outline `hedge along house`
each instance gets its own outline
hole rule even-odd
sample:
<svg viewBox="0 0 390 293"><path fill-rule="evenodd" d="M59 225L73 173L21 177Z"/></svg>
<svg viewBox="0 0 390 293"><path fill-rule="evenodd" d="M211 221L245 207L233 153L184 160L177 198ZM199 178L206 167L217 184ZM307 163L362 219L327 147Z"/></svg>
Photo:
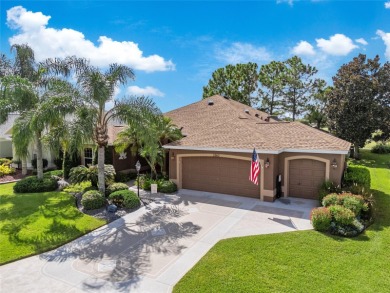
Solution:
<svg viewBox="0 0 390 293"><path fill-rule="evenodd" d="M295 197L313 199L318 198L318 188L326 180L331 180L336 184L340 184L345 166L345 160L350 147L350 143L322 131L303 124L299 122L289 122L279 121L265 113L230 99L217 95L169 112L164 115L171 118L174 124L181 128L184 137L180 140L163 145L169 152L169 178L177 184L179 188L227 194L257 198L266 201L273 201L278 193L285 197ZM261 166L259 185L254 185L249 179L250 165L253 148L256 148Z"/></svg>

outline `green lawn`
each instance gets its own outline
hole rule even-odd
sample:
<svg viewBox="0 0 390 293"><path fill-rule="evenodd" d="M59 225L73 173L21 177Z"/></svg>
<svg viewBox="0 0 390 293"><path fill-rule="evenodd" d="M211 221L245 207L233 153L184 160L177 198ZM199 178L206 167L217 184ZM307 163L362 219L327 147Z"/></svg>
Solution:
<svg viewBox="0 0 390 293"><path fill-rule="evenodd" d="M344 238L326 235L315 231L302 231L278 234L254 236L223 240L216 244L180 281L174 288L174 292L389 292L390 284L389 272L390 254L390 155L374 155L363 149L362 154L362 160L356 163L369 167L372 180L371 186L376 202L376 222L363 234L356 238Z"/></svg>
<svg viewBox="0 0 390 293"><path fill-rule="evenodd" d="M54 192L23 194L17 194L13 193L13 187L14 183L0 185L0 264L1 264L46 251L55 248L72 240L105 224L105 221L97 219L79 212L75 206L75 202L73 196L64 192Z"/></svg>

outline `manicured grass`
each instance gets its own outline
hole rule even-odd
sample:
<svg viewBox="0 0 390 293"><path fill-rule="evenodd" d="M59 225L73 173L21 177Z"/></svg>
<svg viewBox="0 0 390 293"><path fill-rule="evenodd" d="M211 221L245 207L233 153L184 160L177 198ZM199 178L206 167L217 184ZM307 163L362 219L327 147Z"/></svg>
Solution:
<svg viewBox="0 0 390 293"><path fill-rule="evenodd" d="M54 192L23 194L17 194L13 193L13 183L0 185L0 264L2 264L52 249L70 241L105 224L105 221L97 219L79 212L75 205L75 201L72 195L65 192Z"/></svg>
<svg viewBox="0 0 390 293"><path fill-rule="evenodd" d="M358 237L350 239L327 235L314 231L305 231L227 239L219 242L186 274L174 288L174 292L388 292L390 285L390 279L388 273L390 258L390 155L379 155L373 154L366 150L362 150L362 160L353 163L367 166L370 170L371 178L371 186L376 202L376 221L366 232Z"/></svg>

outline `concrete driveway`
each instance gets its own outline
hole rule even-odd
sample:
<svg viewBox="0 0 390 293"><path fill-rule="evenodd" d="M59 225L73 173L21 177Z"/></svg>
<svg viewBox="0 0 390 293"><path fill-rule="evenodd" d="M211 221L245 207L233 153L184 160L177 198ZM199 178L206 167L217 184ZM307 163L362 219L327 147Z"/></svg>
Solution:
<svg viewBox="0 0 390 293"><path fill-rule="evenodd" d="M0 292L154 292L169 292L185 273L218 241L225 238L250 235L275 233L308 229L312 228L308 219L311 209L316 206L317 201L298 199L291 199L281 202L268 203L253 199L233 196L185 190L181 190L178 195L158 195L155 202L55 250L9 264L0 267Z"/></svg>

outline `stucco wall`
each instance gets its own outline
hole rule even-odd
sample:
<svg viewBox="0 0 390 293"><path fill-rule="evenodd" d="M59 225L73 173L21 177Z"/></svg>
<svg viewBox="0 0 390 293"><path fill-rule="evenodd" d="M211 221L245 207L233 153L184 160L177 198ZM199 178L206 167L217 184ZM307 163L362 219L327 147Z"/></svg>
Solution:
<svg viewBox="0 0 390 293"><path fill-rule="evenodd" d="M13 157L12 150L12 142L10 141L6 141L0 140L0 158L9 157Z"/></svg>

